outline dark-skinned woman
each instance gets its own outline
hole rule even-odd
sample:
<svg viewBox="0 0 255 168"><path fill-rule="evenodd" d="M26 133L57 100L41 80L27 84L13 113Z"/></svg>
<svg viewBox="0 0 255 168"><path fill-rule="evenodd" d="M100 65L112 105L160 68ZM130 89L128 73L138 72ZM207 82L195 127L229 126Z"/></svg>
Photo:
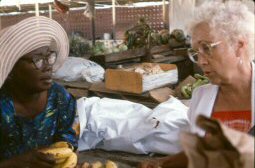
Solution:
<svg viewBox="0 0 255 168"><path fill-rule="evenodd" d="M69 50L69 46L67 34L61 26L54 20L44 17L31 17L5 29L0 32L0 98L0 168L5 167L53 167L56 162L37 152L37 149L46 147L58 141L66 141L77 149L77 139L75 132L72 128L75 116L76 103L74 98L61 86L53 82L52 77L52 73L60 67L68 56Z"/></svg>

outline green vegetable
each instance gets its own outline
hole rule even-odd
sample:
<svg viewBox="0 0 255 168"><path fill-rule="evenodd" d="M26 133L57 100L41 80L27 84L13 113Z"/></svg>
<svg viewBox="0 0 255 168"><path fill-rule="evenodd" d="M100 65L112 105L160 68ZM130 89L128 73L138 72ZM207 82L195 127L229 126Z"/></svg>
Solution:
<svg viewBox="0 0 255 168"><path fill-rule="evenodd" d="M195 83L193 83L192 87L195 88L201 85L201 84L203 80L202 79L198 79Z"/></svg>
<svg viewBox="0 0 255 168"><path fill-rule="evenodd" d="M146 23L144 18L140 18L140 19L136 25L130 29L125 32L125 44L127 45L128 49L140 48L146 46L149 42L148 38L150 35L152 31L152 30L148 24Z"/></svg>
<svg viewBox="0 0 255 168"><path fill-rule="evenodd" d="M184 98L189 99L190 97L190 96L187 92L187 86L183 86L181 89L181 92L184 97Z"/></svg>
<svg viewBox="0 0 255 168"><path fill-rule="evenodd" d="M187 99L191 98L193 90L198 87L202 85L207 84L209 83L209 79L207 77L197 74L194 75L194 77L198 80L192 84L189 83L181 88L181 92L184 98Z"/></svg>
<svg viewBox="0 0 255 168"><path fill-rule="evenodd" d="M207 77L204 76L199 74L195 74L194 77L197 79L208 80L209 81Z"/></svg>
<svg viewBox="0 0 255 168"><path fill-rule="evenodd" d="M70 50L70 54L73 56L80 57L84 57L86 55L90 55L91 53L91 45L89 41L90 40L88 40L77 34L71 34L73 35L69 36Z"/></svg>

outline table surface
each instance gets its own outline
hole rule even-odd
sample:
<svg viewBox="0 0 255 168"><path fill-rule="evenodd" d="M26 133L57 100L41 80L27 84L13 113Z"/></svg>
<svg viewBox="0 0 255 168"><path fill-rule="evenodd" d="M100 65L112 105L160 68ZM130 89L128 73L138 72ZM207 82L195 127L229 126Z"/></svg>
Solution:
<svg viewBox="0 0 255 168"><path fill-rule="evenodd" d="M85 151L79 152L78 159L79 157L78 165L80 165L85 162L92 163L99 161L103 163L104 163L108 160L114 161L118 166L120 168L136 168L137 166L141 161L150 159L155 158L161 157L164 155L142 155L134 154L123 152L117 152L107 151L96 149L97 150Z"/></svg>

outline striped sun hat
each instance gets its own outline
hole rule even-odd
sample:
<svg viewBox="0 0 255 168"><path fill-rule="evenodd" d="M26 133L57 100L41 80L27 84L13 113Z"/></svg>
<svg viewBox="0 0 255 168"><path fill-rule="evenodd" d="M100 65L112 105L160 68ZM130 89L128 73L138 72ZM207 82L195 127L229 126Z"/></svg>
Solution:
<svg viewBox="0 0 255 168"><path fill-rule="evenodd" d="M8 75L11 71L15 64L21 57L30 52L41 47L48 46L53 47L57 54L57 60L53 67L54 72L61 66L68 56L69 52L69 42L68 37L65 31L60 24L53 20L46 17L40 16L32 17L25 19L18 23L10 27L4 29L0 31L0 88L1 88Z"/></svg>

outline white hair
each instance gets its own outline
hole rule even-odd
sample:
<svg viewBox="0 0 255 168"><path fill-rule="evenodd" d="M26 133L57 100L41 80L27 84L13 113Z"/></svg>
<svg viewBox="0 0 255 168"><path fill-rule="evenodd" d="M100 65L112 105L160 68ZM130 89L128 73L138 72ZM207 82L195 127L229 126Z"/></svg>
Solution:
<svg viewBox="0 0 255 168"><path fill-rule="evenodd" d="M189 26L189 34L193 34L192 33L197 25L203 22L207 23L214 32L217 31L223 37L227 38L228 42L232 43L237 42L238 39L243 38L247 40L248 44L248 48L247 53L250 60L254 60L255 38L255 28L254 21L255 23L254 13L249 11L246 5L240 1L228 1L224 3L215 1L207 1L197 8L194 12L194 16Z"/></svg>

